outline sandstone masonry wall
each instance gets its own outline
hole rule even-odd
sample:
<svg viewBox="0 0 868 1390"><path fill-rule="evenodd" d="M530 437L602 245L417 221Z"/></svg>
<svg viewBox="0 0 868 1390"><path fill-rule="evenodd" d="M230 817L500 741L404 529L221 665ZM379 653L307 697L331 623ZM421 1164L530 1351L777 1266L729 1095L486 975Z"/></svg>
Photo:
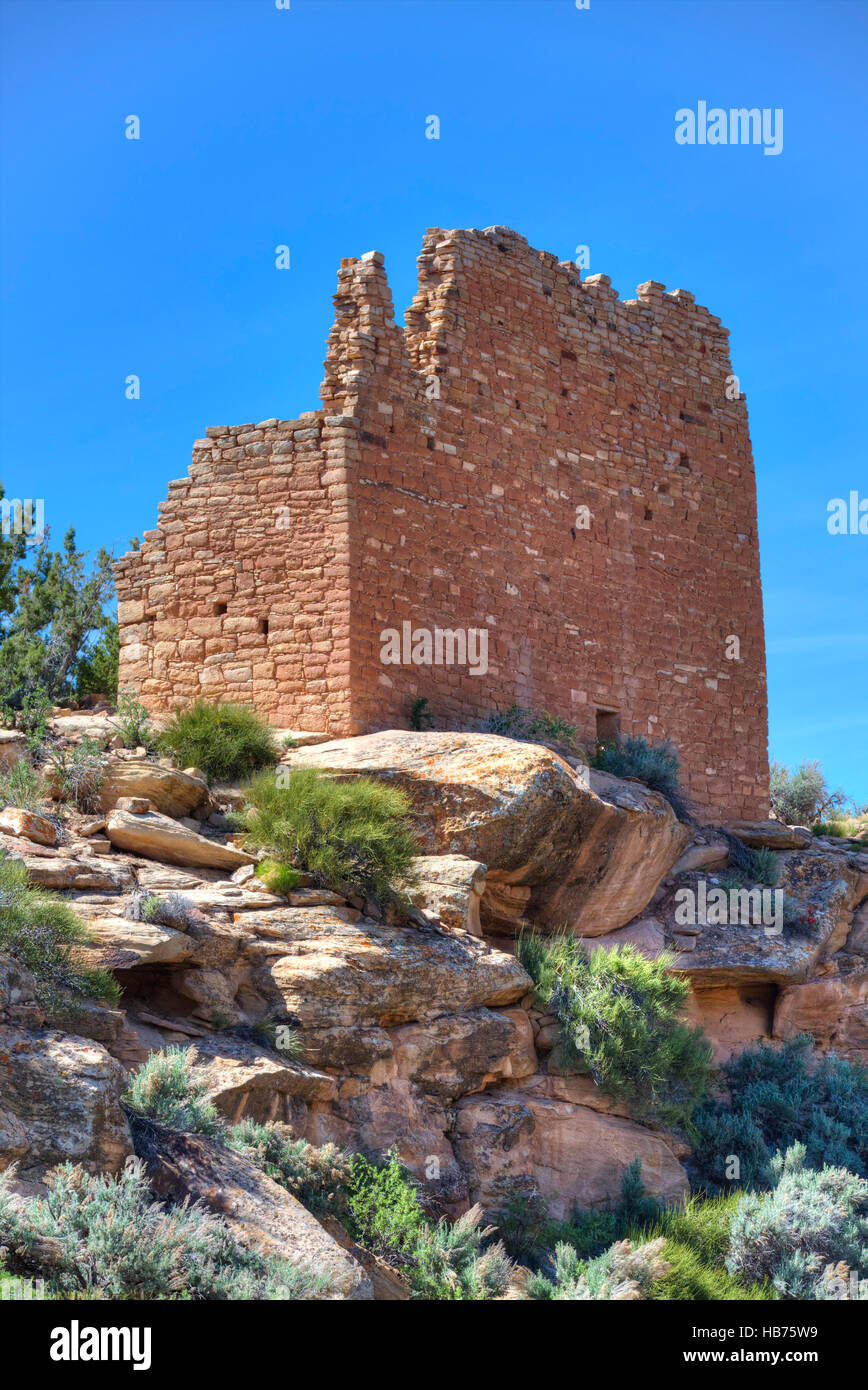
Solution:
<svg viewBox="0 0 868 1390"><path fill-rule="evenodd" d="M688 293L648 281L633 301L620 301L604 275L580 281L578 271L504 228L427 232L420 261L419 290L400 330L379 253L342 262L319 410L296 421L213 429L195 447L189 479L172 483L156 529L117 566L122 642L121 681L157 713L204 693L250 698L274 722L344 735L406 724L410 700L425 695L441 727L463 725L515 704L563 715L591 742L599 728L673 739L681 754L686 790L703 810L749 817L766 814L768 787L765 667L754 478L745 401L726 399L730 366L726 329ZM459 665L383 664L382 634L407 622L418 629L486 629L489 661L483 675ZM730 636L739 638L740 660L726 659Z"/></svg>

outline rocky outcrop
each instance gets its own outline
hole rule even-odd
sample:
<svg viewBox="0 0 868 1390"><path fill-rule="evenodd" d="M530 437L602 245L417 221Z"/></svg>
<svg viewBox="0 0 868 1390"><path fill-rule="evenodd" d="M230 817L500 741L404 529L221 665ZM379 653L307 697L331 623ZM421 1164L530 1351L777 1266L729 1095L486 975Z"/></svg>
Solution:
<svg viewBox="0 0 868 1390"><path fill-rule="evenodd" d="M600 1207L619 1196L622 1173L636 1157L640 1160L646 1191L667 1201L683 1200L688 1188L686 1174L666 1137L610 1110L586 1102L601 1099L583 1078L539 1075L521 1087L497 1088L460 1100L455 1108L454 1151L468 1181L470 1199L494 1211L505 1196L507 1182L531 1182L548 1201L553 1216L565 1218L574 1202L583 1207Z"/></svg>
<svg viewBox="0 0 868 1390"><path fill-rule="evenodd" d="M13 1026L0 1026L0 1169L17 1162L22 1179L40 1179L49 1168L67 1160L81 1164L88 1172L117 1172L132 1152L131 1136L119 1099L127 1078L122 1067L99 1043L52 1030L26 1030Z"/></svg>
<svg viewBox="0 0 868 1390"><path fill-rule="evenodd" d="M0 811L0 832L21 838L42 846L53 847L58 843L60 835L57 825L46 817L23 809L9 808Z"/></svg>
<svg viewBox="0 0 868 1390"><path fill-rule="evenodd" d="M266 999L310 1029L390 1027L481 1007L508 1004L520 998L531 984L519 961L465 932L393 927L364 918L349 923L329 908L299 909L287 908L244 914L243 929L255 937L242 950L251 967L252 981Z"/></svg>
<svg viewBox="0 0 868 1390"><path fill-rule="evenodd" d="M224 1034L214 1037L201 1037L191 1044L189 1050L194 1080L205 1085L205 1096L231 1124L247 1118L259 1122L278 1121L295 1126L303 1122L309 1105L329 1103L334 1097L338 1088L334 1078L296 1061L286 1061L276 1051Z"/></svg>
<svg viewBox="0 0 868 1390"><path fill-rule="evenodd" d="M427 855L459 854L489 866L481 910L483 929L494 932L515 931L522 913L514 910L515 902L539 925L560 930L566 924L579 935L598 935L624 925L647 905L659 883L679 857L691 835L664 798L639 785L592 771L584 778L552 750L492 735L390 731L323 744L291 754L293 766L319 766L344 776L374 776L404 789L411 801L415 834ZM504 911L503 896L513 905Z"/></svg>

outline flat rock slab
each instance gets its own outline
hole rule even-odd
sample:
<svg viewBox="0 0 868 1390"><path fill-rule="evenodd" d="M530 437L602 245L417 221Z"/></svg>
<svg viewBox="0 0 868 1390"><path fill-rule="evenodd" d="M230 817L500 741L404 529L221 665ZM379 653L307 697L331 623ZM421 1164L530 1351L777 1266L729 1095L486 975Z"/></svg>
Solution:
<svg viewBox="0 0 868 1390"><path fill-rule="evenodd" d="M88 890L112 894L130 891L135 885L131 869L123 864L108 863L98 857L74 857L37 846L31 842L0 834L0 850L26 866L31 882L36 886L57 891L70 890L81 892Z"/></svg>
<svg viewBox="0 0 868 1390"><path fill-rule="evenodd" d="M390 927L365 918L349 923L330 908L306 909L285 908L243 915L243 928L257 939L244 947L244 955L251 965L254 983L264 997L298 1019L303 1028L378 1026L382 1028L481 1007L509 1004L521 998L531 988L529 977L516 959L466 932L445 932L435 929Z"/></svg>
<svg viewBox="0 0 868 1390"><path fill-rule="evenodd" d="M89 923L89 929L99 949L100 963L105 968L124 969L139 965L178 963L193 954L197 948L197 942L182 932L157 924L133 921L121 916L93 918Z"/></svg>
<svg viewBox="0 0 868 1390"><path fill-rule="evenodd" d="M768 848L779 851L805 848L811 844L813 837L808 829L801 827L791 827L772 819L766 821L750 822L742 821L729 823L724 828L736 836L751 848Z"/></svg>
<svg viewBox="0 0 868 1390"><path fill-rule="evenodd" d="M241 1243L328 1277L332 1286L319 1297L334 1300L372 1300L372 1281L362 1266L320 1224L297 1199L241 1155L196 1135L179 1133L149 1120L143 1125L136 1123L137 1148L146 1163L149 1178L158 1194L172 1200L198 1202L224 1220Z"/></svg>
<svg viewBox="0 0 868 1390"><path fill-rule="evenodd" d="M283 1059L274 1051L225 1034L214 1037L201 1038L189 1046L188 1053L192 1061L191 1074L195 1081L204 1083L207 1097L230 1122L236 1123L243 1118L261 1122L284 1119L284 1099L326 1103L334 1098L337 1088L336 1079L302 1063Z"/></svg>
<svg viewBox="0 0 868 1390"><path fill-rule="evenodd" d="M108 816L106 830L108 837L117 848L157 860L183 866L200 866L225 869L231 871L245 864L257 862L253 857L234 847L201 835L181 825L171 818L155 812L141 815L115 810Z"/></svg>
<svg viewBox="0 0 868 1390"><path fill-rule="evenodd" d="M290 760L293 766L322 767L344 776L372 776L404 789L411 801L414 830L422 852L429 855L461 855L489 866L481 912L483 929L496 933L517 930L516 912L499 912L498 885L530 889L527 912L538 924L559 931L566 923L579 935L598 935L625 924L643 910L690 838L690 830L679 822L667 800L642 786L600 773L581 774L548 748L487 734L387 731L295 751Z"/></svg>

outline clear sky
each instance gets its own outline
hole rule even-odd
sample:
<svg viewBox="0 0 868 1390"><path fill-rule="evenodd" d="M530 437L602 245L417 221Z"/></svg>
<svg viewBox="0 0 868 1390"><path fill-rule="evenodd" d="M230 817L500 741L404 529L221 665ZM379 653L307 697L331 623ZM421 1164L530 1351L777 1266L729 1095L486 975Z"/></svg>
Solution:
<svg viewBox="0 0 868 1390"><path fill-rule="evenodd" d="M193 440L211 425L291 417L316 405L339 260L374 248L384 251L399 320L414 291L416 259L425 227L509 225L563 260L588 245L591 273L606 272L624 298L647 278L689 289L730 327L734 366L747 397L757 471L769 673L771 756L791 764L814 757L852 797L868 802L868 535L829 535L826 504L855 490L868 500L865 438L867 3L827 0L592 0L584 11L571 0L292 0L288 11L260 0L6 0L2 4L2 424L0 474L8 496L43 497L55 540L73 522L81 543L124 550L129 537L153 526L169 478L185 475ZM783 109L783 150L774 156L755 145L678 145L674 112L714 106ZM291 269L275 268L275 246L290 246ZM440 116L440 140L425 139L426 116ZM141 399L126 400L125 380L140 376ZM142 122L139 141L124 137L130 114Z"/></svg>

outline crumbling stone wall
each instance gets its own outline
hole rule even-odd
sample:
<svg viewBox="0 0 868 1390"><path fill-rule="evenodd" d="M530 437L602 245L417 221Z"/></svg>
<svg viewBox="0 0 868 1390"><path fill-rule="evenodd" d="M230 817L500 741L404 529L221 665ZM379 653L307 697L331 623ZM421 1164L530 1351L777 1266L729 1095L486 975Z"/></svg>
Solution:
<svg viewBox="0 0 868 1390"><path fill-rule="evenodd" d="M249 698L276 723L341 735L406 724L411 700L424 695L441 726L465 725L514 704L562 715L589 740L612 729L673 740L681 753L686 790L702 809L749 817L766 814L768 786L765 668L754 477L744 397L735 396L725 328L687 292L649 282L623 302L602 275L587 278L506 228L427 232L420 261L419 288L402 329L396 324L381 254L342 261L319 410L295 420L211 429L195 446L189 479L172 483L156 529L117 565L122 641L121 682L157 713L202 694ZM485 634L487 662L449 663L470 629ZM458 633L441 664L424 664L424 633ZM387 656L389 631L411 639L398 665Z"/></svg>

